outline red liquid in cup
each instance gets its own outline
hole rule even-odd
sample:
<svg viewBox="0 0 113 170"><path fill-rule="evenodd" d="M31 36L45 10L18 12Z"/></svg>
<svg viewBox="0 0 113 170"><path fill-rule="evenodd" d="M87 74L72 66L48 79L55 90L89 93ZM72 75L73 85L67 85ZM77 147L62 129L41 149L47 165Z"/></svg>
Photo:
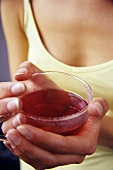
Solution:
<svg viewBox="0 0 113 170"><path fill-rule="evenodd" d="M84 124L88 117L88 112L86 111L82 114L79 116L69 119L65 118L67 117L76 114L88 106L87 102L77 95L73 93L57 89L47 89L45 90L41 90L26 94L22 99L23 103L23 107L22 111L29 117L29 123L33 125L48 131L54 132L55 133L64 134L67 132L73 131L74 129L78 128Z"/></svg>

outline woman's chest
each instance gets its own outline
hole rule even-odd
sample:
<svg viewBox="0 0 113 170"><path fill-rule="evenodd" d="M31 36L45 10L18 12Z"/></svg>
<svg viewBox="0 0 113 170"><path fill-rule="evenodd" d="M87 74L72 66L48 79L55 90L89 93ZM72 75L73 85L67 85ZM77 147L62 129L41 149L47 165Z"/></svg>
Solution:
<svg viewBox="0 0 113 170"><path fill-rule="evenodd" d="M32 7L34 12L34 16L36 23L36 25L40 35L40 37L45 47L51 55L62 62L70 65L79 66L83 66L94 65L102 63L113 59L113 50L112 46L113 42L113 7L111 3L105 7L104 4L98 7L92 3L83 3L85 4L78 3L71 0L70 3L66 0L66 2L59 3L55 1L46 3L45 4L38 0L36 5L32 4Z"/></svg>

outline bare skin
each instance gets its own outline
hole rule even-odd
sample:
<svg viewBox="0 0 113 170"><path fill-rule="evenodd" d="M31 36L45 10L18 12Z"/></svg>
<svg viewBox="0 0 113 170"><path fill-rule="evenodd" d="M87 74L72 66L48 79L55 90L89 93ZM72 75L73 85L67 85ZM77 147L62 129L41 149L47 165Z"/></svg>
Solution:
<svg viewBox="0 0 113 170"><path fill-rule="evenodd" d="M69 65L80 66L86 66L99 64L113 59L112 55L113 51L112 47L113 39L112 31L113 29L113 24L112 20L113 14L113 5L112 1L98 0L88 1L66 0L64 5L64 1L51 1L51 0L46 3L45 1L38 1L32 0L32 8L34 12L34 17L37 23L37 27L40 31L40 35L45 46L50 53L59 60Z"/></svg>
<svg viewBox="0 0 113 170"><path fill-rule="evenodd" d="M113 25L112 19L113 17L113 0L91 0L93 1L87 0L88 1L80 0L70 0L60 1L51 0L47 1L43 0L36 1L36 0L31 1L32 8L34 15L35 20L40 33L40 36L44 45L49 52L51 54L57 59L69 65L78 66L86 66L100 64L109 61L113 59L113 50L112 46L113 42L113 33L112 35ZM10 2L7 0L2 0L2 6L1 8L3 25L7 43L12 78L14 81L14 75L17 70L19 66L23 61L27 60L29 45L28 47L28 42L24 32L23 23L24 14L23 11L23 0L10 0ZM113 128L113 119L106 116L104 116L99 137L99 143L108 147L113 148L113 133L111 129ZM21 76L19 80L27 80L27 77L22 78ZM110 122L110 125L108 129L108 122ZM6 93L3 97L7 97ZM103 137L107 135L107 138ZM106 108L104 112L105 115Z"/></svg>

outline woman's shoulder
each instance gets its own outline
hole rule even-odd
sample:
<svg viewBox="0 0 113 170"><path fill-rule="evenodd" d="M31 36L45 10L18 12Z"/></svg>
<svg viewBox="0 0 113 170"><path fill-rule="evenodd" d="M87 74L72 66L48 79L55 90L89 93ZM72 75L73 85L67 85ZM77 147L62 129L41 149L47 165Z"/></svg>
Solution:
<svg viewBox="0 0 113 170"><path fill-rule="evenodd" d="M19 20L22 25L23 21L24 9L24 0L1 0L1 15L3 19L4 20L9 23L10 22Z"/></svg>
<svg viewBox="0 0 113 170"><path fill-rule="evenodd" d="M23 8L24 0L15 0L17 1L13 0L1 0L1 6L9 11L11 9L13 9L13 11L20 10L18 9Z"/></svg>

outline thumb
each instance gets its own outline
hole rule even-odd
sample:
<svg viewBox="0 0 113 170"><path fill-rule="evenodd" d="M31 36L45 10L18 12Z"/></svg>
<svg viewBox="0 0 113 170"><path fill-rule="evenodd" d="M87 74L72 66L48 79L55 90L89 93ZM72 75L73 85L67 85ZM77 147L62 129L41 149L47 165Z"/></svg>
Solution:
<svg viewBox="0 0 113 170"><path fill-rule="evenodd" d="M106 114L109 108L108 102L103 98L101 98L97 97L93 99L90 103L88 109L89 113L91 117L96 117L100 119Z"/></svg>
<svg viewBox="0 0 113 170"><path fill-rule="evenodd" d="M39 72L39 73L43 71L41 70L40 69L30 62L28 61L24 61L26 62L21 63L18 70L14 76L15 80L19 81L23 81L28 79L31 78L32 74Z"/></svg>
<svg viewBox="0 0 113 170"><path fill-rule="evenodd" d="M89 145L89 150L88 154L92 154L96 149L98 138L99 133L100 131L101 125L101 121L104 115L105 115L109 108L107 101L103 98L94 98L89 104L88 110L89 112L89 117L87 121L83 127L80 132L82 132L79 134L82 134L85 138L85 139L87 138L85 145L87 142ZM91 141L90 143L88 142Z"/></svg>

